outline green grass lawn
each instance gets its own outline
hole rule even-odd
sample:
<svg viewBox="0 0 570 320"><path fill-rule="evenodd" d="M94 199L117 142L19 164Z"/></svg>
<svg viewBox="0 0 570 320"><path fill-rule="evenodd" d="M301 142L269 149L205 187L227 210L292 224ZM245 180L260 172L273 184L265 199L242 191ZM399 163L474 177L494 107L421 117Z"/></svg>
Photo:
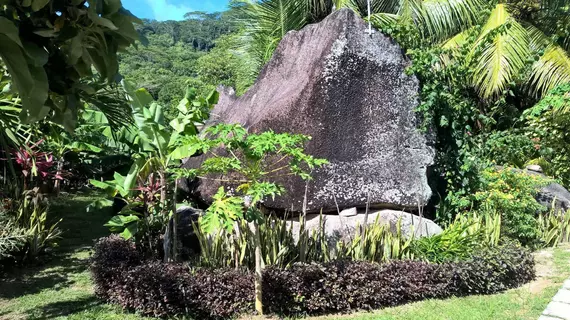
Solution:
<svg viewBox="0 0 570 320"><path fill-rule="evenodd" d="M22 270L16 270L5 279L0 279L0 320L37 319L112 319L131 320L144 318L133 314L125 313L115 307L102 303L94 296L87 263L93 240L109 233L103 225L110 217L110 212L105 211L89 213L85 212L85 207L96 198L96 195L79 195L71 197L62 197L53 202L52 212L64 219L60 227L65 231L63 238L48 261L38 266L27 267ZM566 278L570 277L570 245L558 248L546 250L537 253L537 258L539 278L534 282L523 287L500 294L485 296L475 296L442 300L430 300L372 312L314 318L325 320L369 320L383 319L387 320L438 319L468 320L499 319L523 319L536 320Z"/></svg>
<svg viewBox="0 0 570 320"><path fill-rule="evenodd" d="M110 217L111 212L105 211L87 213L85 209L88 204L97 199L97 195L78 195L71 197L63 196L52 202L51 213L63 219L60 226L64 232L63 236L53 254L46 263L35 267L27 267L23 270L16 270L6 279L0 279L0 320L35 319L119 319L126 320L143 318L133 315L124 313L115 307L101 303L94 295L88 269L88 260L93 240L110 233L103 225Z"/></svg>

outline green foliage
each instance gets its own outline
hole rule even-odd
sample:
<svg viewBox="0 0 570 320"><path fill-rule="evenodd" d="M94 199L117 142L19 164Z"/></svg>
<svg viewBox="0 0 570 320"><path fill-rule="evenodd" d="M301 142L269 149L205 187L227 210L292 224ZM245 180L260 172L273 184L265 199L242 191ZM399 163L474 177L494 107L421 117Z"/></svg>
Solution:
<svg viewBox="0 0 570 320"><path fill-rule="evenodd" d="M382 223L378 220L366 225L357 227L354 235L347 239L333 239L328 237L325 232L325 221L322 215L319 219L319 229L309 230L306 225L306 220L300 215L298 229L289 221L271 216L265 216L260 224L260 240L263 262L268 265L284 268L290 267L298 262L309 263L315 262L322 263L340 260L383 262L409 258L413 257L410 249L414 238L407 238L403 235L400 221L396 227L393 234L390 226ZM203 228L194 227L200 243L201 253L197 262L200 266L217 268L241 266L253 270L255 266L255 249L254 234L250 226L245 219L241 219L231 228L218 228L211 234L207 234Z"/></svg>
<svg viewBox="0 0 570 320"><path fill-rule="evenodd" d="M379 218L370 225L357 226L354 236L350 240L346 241L341 240L336 243L336 248L329 254L333 259L357 261L380 262L386 262L392 260L402 260L414 258L414 255L411 249L413 242L415 241L414 236L408 237L402 232L401 220L398 221L393 231L390 225L381 223ZM327 250L326 247L321 250Z"/></svg>
<svg viewBox="0 0 570 320"><path fill-rule="evenodd" d="M441 263L453 261L464 260L470 257L474 251L480 248L498 246L501 232L501 216L498 214L491 214L487 212L481 215L473 213L458 216L455 221L444 230L441 234L428 237L419 238L412 242L411 252L417 257L433 263Z"/></svg>
<svg viewBox="0 0 570 320"><path fill-rule="evenodd" d="M165 117L170 120L177 116L176 103L184 97L186 86L196 87L200 93L205 94L220 84L227 84L223 81L218 83L211 75L225 68L230 61L219 61L221 65L209 63L202 64L198 61L211 50L219 51L216 39L235 30L232 11L217 13L192 12L187 14L184 21L164 21L144 20L142 25L137 27L138 31L146 37L146 45L135 48L129 48L126 52L119 55L121 74L136 86L144 88L164 107ZM209 56L216 58L218 54Z"/></svg>
<svg viewBox="0 0 570 320"><path fill-rule="evenodd" d="M540 159L537 163L541 164L547 174L559 180L566 186L570 186L570 167L568 164L570 160L570 129L570 102L570 83L565 85L560 86L553 90L543 99L533 107L525 111L524 116L528 125L527 133L529 137L536 141L537 146L540 148Z"/></svg>
<svg viewBox="0 0 570 320"><path fill-rule="evenodd" d="M151 256L157 257L161 251L157 248L163 233L164 259L168 261L177 260L176 220L176 197L177 182L169 176L167 170L180 166L180 160L193 155L198 148L185 142L197 139L198 125L202 125L218 98L218 94L214 91L205 97L196 95L195 90L188 89L185 96L178 104L178 115L167 125L162 108L145 89L135 89L127 82L123 82L124 91L127 95L134 121L130 128L125 128L115 140L119 145L123 145L133 160L132 165L125 176L115 171L114 180L104 181L91 180L91 184L106 191L112 197L120 195L127 206L105 225L113 232L118 232L126 239L134 239L138 249ZM98 201L90 205L87 209L97 208L107 203Z"/></svg>
<svg viewBox="0 0 570 320"><path fill-rule="evenodd" d="M423 127L426 132L434 130L436 145L435 170L444 180L445 188L439 191L442 197L454 198L472 193L479 184L479 171L485 167L485 162L478 154L478 145L473 138L493 123L493 119L481 112L477 102L473 97L474 93L467 80L472 76L473 71L468 65L457 63L445 63L444 58L454 61L465 59L469 51L468 47L463 47L463 51L434 48L419 49L407 51L412 59L412 65L408 71L417 75L422 83L421 94L422 99L417 111L423 119ZM455 213L452 209L445 212L439 211L438 218L445 222L452 221ZM446 199L442 204L455 208L455 204Z"/></svg>
<svg viewBox="0 0 570 320"><path fill-rule="evenodd" d="M503 166L510 166L522 169L532 160L540 157L540 146L527 135L524 131L514 130L508 130L506 131L497 131L481 137L483 141L481 149L483 158L487 159L495 164Z"/></svg>
<svg viewBox="0 0 570 320"><path fill-rule="evenodd" d="M24 191L22 201L16 215L16 223L24 229L25 229L27 238L26 255L29 258L37 257L47 246L54 245L56 240L60 237L61 231L57 226L62 221L53 222L48 220L48 208L47 199L36 189Z"/></svg>
<svg viewBox="0 0 570 320"><path fill-rule="evenodd" d="M13 218L7 215L6 213L0 212L0 261L12 257L16 253L23 249L27 242L27 237L24 229L18 227Z"/></svg>
<svg viewBox="0 0 570 320"><path fill-rule="evenodd" d="M92 0L75 3L56 1L27 1L5 0L0 8L0 56L7 69L13 83L13 89L17 90L22 101L21 121L29 123L43 119L52 111L52 120L61 124L71 131L75 126L79 110L83 109L83 102L97 97L97 92L102 84L114 83L118 72L117 51L127 48L140 38L132 23L141 22L129 12L122 7L120 0ZM96 69L99 76L96 80L89 82L94 77L92 67Z"/></svg>
<svg viewBox="0 0 570 320"><path fill-rule="evenodd" d="M518 172L510 168L503 169L487 169L482 172L482 183L481 188L473 194L458 199L457 204L464 209L471 209L483 214L492 213L500 213L502 222L502 234L512 239L520 241L524 245L535 245L540 238L537 217L538 214L545 211L545 208L536 201L535 197L540 187L547 185L550 181L539 176Z"/></svg>
<svg viewBox="0 0 570 320"><path fill-rule="evenodd" d="M252 85L256 77L257 71L251 64L247 54L239 50L240 42L240 32L234 34L222 36L215 41L216 46L207 54L199 58L197 62L197 68L200 81L209 86L215 87L219 85L235 88L237 94L241 95Z"/></svg>
<svg viewBox="0 0 570 320"><path fill-rule="evenodd" d="M570 210L564 211L558 211L553 207L548 213L539 215L538 220L541 241L544 246L555 247L561 243L570 241Z"/></svg>
<svg viewBox="0 0 570 320"><path fill-rule="evenodd" d="M15 198L5 198L0 209L0 260L7 258L16 258L19 260L32 260L42 253L45 249L51 246L55 246L57 241L62 233L58 226L61 221L53 221L48 218L49 205L45 196L39 192L38 188L25 191Z"/></svg>

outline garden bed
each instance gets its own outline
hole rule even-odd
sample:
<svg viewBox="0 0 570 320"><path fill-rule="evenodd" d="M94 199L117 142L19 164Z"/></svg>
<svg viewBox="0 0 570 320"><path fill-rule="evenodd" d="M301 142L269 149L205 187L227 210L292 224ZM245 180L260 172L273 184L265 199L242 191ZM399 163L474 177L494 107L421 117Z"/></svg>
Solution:
<svg viewBox="0 0 570 320"><path fill-rule="evenodd" d="M508 245L490 249L483 249L474 253L470 259L460 262L437 264L414 261L397 261L381 264L353 261L338 261L322 264L297 264L287 269L269 267L264 270L263 281L263 301L266 312L282 315L317 315L378 309L420 300L477 294L490 294L517 287L535 278L534 259L528 251L517 246ZM91 268L97 295L105 300L145 315L162 317L178 315L189 315L196 318L223 319L253 313L254 289L252 272L224 269L194 269L184 264L164 264L160 262L144 260L131 243L116 236L99 239L95 247Z"/></svg>

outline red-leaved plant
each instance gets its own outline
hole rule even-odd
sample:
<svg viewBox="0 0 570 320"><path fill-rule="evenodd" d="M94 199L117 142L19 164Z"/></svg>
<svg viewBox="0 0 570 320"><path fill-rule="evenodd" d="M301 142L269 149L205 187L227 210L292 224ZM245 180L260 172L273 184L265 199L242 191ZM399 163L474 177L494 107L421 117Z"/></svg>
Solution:
<svg viewBox="0 0 570 320"><path fill-rule="evenodd" d="M40 177L41 179L45 179L49 177L59 180L64 180L60 173L53 174L50 170L56 165L53 156L50 152L42 152L39 147L44 141L43 139L29 146L21 147L11 153L16 162L20 167L24 178L36 176Z"/></svg>

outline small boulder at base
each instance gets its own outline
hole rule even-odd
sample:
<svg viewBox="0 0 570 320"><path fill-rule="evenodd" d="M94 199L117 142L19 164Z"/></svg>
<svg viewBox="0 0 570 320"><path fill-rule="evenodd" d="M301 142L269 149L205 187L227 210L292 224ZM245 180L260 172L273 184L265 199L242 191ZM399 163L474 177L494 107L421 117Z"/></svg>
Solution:
<svg viewBox="0 0 570 320"><path fill-rule="evenodd" d="M540 190L536 196L536 200L542 205L549 209L555 209L555 211L561 211L565 212L570 210L570 192L565 188L561 185L555 182L553 182L548 185L540 189Z"/></svg>
<svg viewBox="0 0 570 320"><path fill-rule="evenodd" d="M547 208L548 210L553 209L558 212L565 212L570 210L570 191L554 181L551 182L551 183L541 188L538 192L535 197L538 203ZM524 170L516 169L511 169L517 172L539 176L547 180L553 180L542 173L542 170L539 166L529 167ZM496 167L501 169L504 167Z"/></svg>
<svg viewBox="0 0 570 320"><path fill-rule="evenodd" d="M186 206L184 206L177 209L178 220L177 223L177 230L178 240L181 245L181 254L183 258L187 258L199 254L201 250L198 236L195 234L194 225L198 225L199 218L205 213L201 210Z"/></svg>
<svg viewBox="0 0 570 320"><path fill-rule="evenodd" d="M368 202L372 208L415 209L426 204L432 195L427 179L427 168L432 164L435 152L428 139L418 128L421 122L415 110L419 103L419 82L415 75L406 74L406 68L411 64L396 43L379 31L369 36L366 23L351 10L343 9L335 12L319 23L310 25L299 31L289 32L282 40L272 58L262 71L253 87L241 97L236 97L231 89L222 89L220 101L211 114L210 126L216 123L240 123L254 134L269 130L309 135L313 139L306 145L306 153L329 160L330 164L313 172L313 180L308 183L306 209L310 212L329 212L352 207L364 207ZM265 206L273 209L300 212L303 207L306 185L299 177L285 176L276 180L286 188L286 194L266 201ZM208 203L221 185L217 182L206 180L189 184L186 190ZM204 156L187 159L184 167L193 168L200 166Z"/></svg>
<svg viewBox="0 0 570 320"><path fill-rule="evenodd" d="M397 234L398 223L400 223L401 233L405 238L413 237L427 237L439 234L444 230L431 220L410 213L392 210L382 210L369 213L367 218L365 213L361 212L354 216L328 215L322 215L322 220L320 214L308 214L306 221L305 228L310 231L314 230L319 231L321 224L324 225L324 231L330 243L334 245L338 240L342 239L347 240L352 238L356 232L356 228L365 224L370 225L375 223L388 225L393 234ZM298 239L300 224L298 219L290 219L290 223L294 236Z"/></svg>

